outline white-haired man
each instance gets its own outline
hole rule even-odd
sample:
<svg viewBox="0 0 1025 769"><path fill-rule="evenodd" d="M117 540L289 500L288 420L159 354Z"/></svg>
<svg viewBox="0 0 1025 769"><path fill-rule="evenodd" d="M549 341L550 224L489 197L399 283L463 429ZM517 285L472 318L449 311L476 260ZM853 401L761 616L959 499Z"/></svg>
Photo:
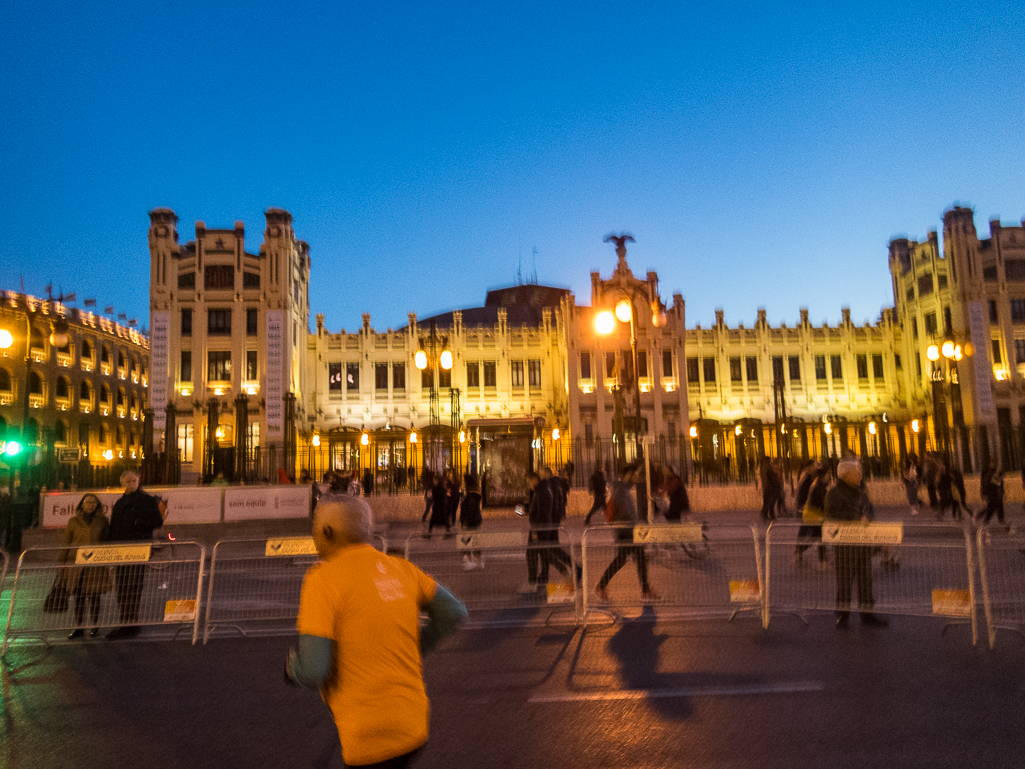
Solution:
<svg viewBox="0 0 1025 769"><path fill-rule="evenodd" d="M369 545L373 518L368 504L359 497L322 497L314 513L313 537L321 562L310 568L303 582L297 626L300 636L298 645L291 650L286 665L286 678L300 685L320 690L334 717L346 766L407 768L427 741L429 706L422 675L422 654L456 629L466 616L466 608L449 592L409 562L381 553ZM421 610L430 618L423 630L418 624Z"/></svg>
<svg viewBox="0 0 1025 769"><path fill-rule="evenodd" d="M108 541L151 541L154 530L162 526L167 504L141 490L139 475L129 471L122 474L120 481L126 492L114 504L111 514ZM145 577L145 564L131 564L116 566L114 570L116 593L121 625L106 637L111 640L134 637L140 632L138 618Z"/></svg>
<svg viewBox="0 0 1025 769"><path fill-rule="evenodd" d="M853 583L857 582L859 610L862 624L871 627L884 627L889 623L872 612L874 601L873 597L871 547L866 545L835 545L836 592L836 627L842 629L848 628ZM826 495L824 503L826 521L847 521L870 520L870 509L866 496L861 487L862 473L860 462L854 457L842 459L837 466L838 483Z"/></svg>

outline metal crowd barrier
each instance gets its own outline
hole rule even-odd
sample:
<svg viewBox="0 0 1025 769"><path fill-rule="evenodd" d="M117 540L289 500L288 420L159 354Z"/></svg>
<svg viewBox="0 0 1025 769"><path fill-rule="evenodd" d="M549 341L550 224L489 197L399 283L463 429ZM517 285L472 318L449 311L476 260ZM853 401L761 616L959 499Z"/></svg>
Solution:
<svg viewBox="0 0 1025 769"><path fill-rule="evenodd" d="M552 530L560 541L531 541L527 531L500 532L463 531L450 538L435 537L430 540L419 534L410 536L406 541L405 558L447 588L464 603L471 615L471 624L477 626L497 626L524 623L536 618L548 624L557 613L572 611L575 623L579 608L578 593L574 584L578 566L573 547L565 529ZM537 559L539 578L545 561L549 564L548 582L531 584L528 579L528 557Z"/></svg>
<svg viewBox="0 0 1025 769"><path fill-rule="evenodd" d="M992 526L978 529L976 538L985 614L990 648L994 648L997 630L1009 630L1025 635L1025 534Z"/></svg>
<svg viewBox="0 0 1025 769"><path fill-rule="evenodd" d="M308 568L318 560L312 536L226 539L218 541L213 548L206 601L203 643L207 643L214 627L225 625L246 636L245 624L255 622L270 623L287 621L286 630L293 631L298 612L302 583ZM382 552L386 552L386 539L374 533L371 544Z"/></svg>
<svg viewBox="0 0 1025 769"><path fill-rule="evenodd" d="M5 653L11 639L29 637L47 643L76 628L97 628L128 626L178 626L177 631L192 624L192 643L197 642L201 586L204 574L205 549L200 543L191 541L149 542L122 542L80 547L33 547L23 551L18 561L11 590L1 654ZM56 584L66 587L70 593L62 611L44 612L44 604ZM98 596L99 612L94 621L91 596ZM84 609L81 624L76 619L76 604L81 601ZM121 604L136 609L122 620ZM64 553L73 554L69 563L61 563Z"/></svg>
<svg viewBox="0 0 1025 769"><path fill-rule="evenodd" d="M584 581L583 600L584 622L594 610L614 613L651 604L661 616L727 616L731 619L742 611L761 612L761 589L762 581L760 547L757 531L753 526L682 523L678 524L639 525L632 527L600 525L586 529L581 540ZM597 594L597 589L603 576L617 559L624 563L606 587L607 600ZM641 551L644 555L650 588L654 595L644 597L636 557Z"/></svg>
<svg viewBox="0 0 1025 769"><path fill-rule="evenodd" d="M801 523L775 521L766 531L766 597L763 614L763 626L768 627L772 612L792 613L802 618L805 611L859 610L858 583L860 560L867 551L874 613L938 617L945 621L944 629L952 624L971 624L973 645L977 642L977 612L974 577L974 557L968 530L955 523L881 522L877 523L828 521L824 523L821 537L798 537ZM841 558L841 568L849 568L853 583L850 606L838 607L837 586L837 553ZM798 545L808 545L799 561L795 552ZM825 562L819 563L819 545L824 546Z"/></svg>

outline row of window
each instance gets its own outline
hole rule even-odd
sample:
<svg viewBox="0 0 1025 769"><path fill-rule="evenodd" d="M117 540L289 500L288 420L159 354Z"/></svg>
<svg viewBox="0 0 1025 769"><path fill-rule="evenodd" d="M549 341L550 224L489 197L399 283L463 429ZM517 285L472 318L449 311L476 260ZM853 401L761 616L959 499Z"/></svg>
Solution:
<svg viewBox="0 0 1025 769"><path fill-rule="evenodd" d="M360 364L356 362L350 363L328 363L328 392L360 391ZM537 359L509 361L510 384L512 388L542 389L541 361ZM388 390L390 381L392 391L404 391L406 387L406 363L402 362L374 363L374 382L376 390ZM497 384L497 361L467 361L466 366L466 389L479 389L482 384L486 388L495 388ZM440 368L438 372L438 386L443 389L452 388L452 371ZM434 368L428 367L421 371L421 389L430 389L434 382Z"/></svg>
<svg viewBox="0 0 1025 769"><path fill-rule="evenodd" d="M750 384L757 384L759 380L758 358L751 356L745 357L733 356L728 359L730 380L734 384L740 383L745 379ZM699 382L699 371L705 384L716 383L717 359L713 357L687 357L687 379L689 384L696 386ZM815 380L823 384L830 378L835 381L843 381L843 361L840 355L816 355L813 360ZM857 379L868 381L870 366L873 380L880 383L886 381L883 354L857 354L855 358ZM801 356L772 356L772 381L784 381L784 371L788 376L790 382L802 382ZM829 374L827 378L827 360ZM747 376L742 378L742 372Z"/></svg>
<svg viewBox="0 0 1025 769"><path fill-rule="evenodd" d="M95 357L98 349L100 364L109 366L112 361L113 352L111 347L107 345L96 346L87 339L81 339L78 344L80 361L92 365L96 364ZM123 350L116 350L116 357L117 368L121 371L131 371L138 374L139 366L139 360L134 354L127 358ZM30 349L37 354L45 352L44 338L39 329L33 328L31 338ZM61 355L71 355L73 346L69 345L56 351Z"/></svg>
<svg viewBox="0 0 1025 769"><path fill-rule="evenodd" d="M116 406L130 405L133 410L139 407L141 400L135 393L128 394L124 388L119 388L113 391L116 397ZM37 371L30 371L28 379L28 391L30 395L41 396L45 394L45 383L43 378ZM59 375L54 382L54 393L57 398L70 400L72 388L70 378ZM88 380L82 380L79 386L79 398L81 402L91 405L95 386ZM0 392L8 393L13 391L13 383L10 374L6 369L0 368ZM99 396L98 403L110 406L112 389L102 382L99 386Z"/></svg>
<svg viewBox="0 0 1025 769"><path fill-rule="evenodd" d="M633 378L633 356L631 350L624 350L618 353L614 351L605 351L605 369L604 374L606 378L617 378L621 372L625 379L630 382ZM580 379L593 379L591 359L591 352L583 350L580 354ZM663 377L671 378L673 374L673 355L671 350L663 350L660 357ZM637 350L637 375L641 378L649 378L648 355L646 351Z"/></svg>
<svg viewBox="0 0 1025 769"><path fill-rule="evenodd" d="M234 290L235 271L233 265L208 265L203 269L204 286L205 290ZM191 272L178 274L178 288L182 290L194 290L196 286L196 272ZM260 273L243 271L243 289L260 289Z"/></svg>
<svg viewBox="0 0 1025 769"><path fill-rule="evenodd" d="M232 318L233 310L229 308L207 309L207 336L230 336L232 332ZM259 311L255 308L246 308L246 336L258 336ZM193 332L193 310L185 307L181 312L180 332L182 337L191 337Z"/></svg>
<svg viewBox="0 0 1025 769"><path fill-rule="evenodd" d="M212 351L207 351L207 382L230 382L232 378L232 356L231 351ZM183 350L180 354L179 381L183 383L193 383L193 365L192 350ZM246 350L245 355L245 381L255 381L259 380L258 355L258 350Z"/></svg>

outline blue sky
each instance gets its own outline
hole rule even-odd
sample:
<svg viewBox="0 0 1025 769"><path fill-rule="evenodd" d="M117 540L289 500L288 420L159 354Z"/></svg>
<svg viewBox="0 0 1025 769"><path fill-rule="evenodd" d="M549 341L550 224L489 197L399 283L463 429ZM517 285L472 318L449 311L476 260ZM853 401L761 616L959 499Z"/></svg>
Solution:
<svg viewBox="0 0 1025 769"><path fill-rule="evenodd" d="M664 300L679 291L687 301L688 326L710 324L721 307L728 323L752 323L761 306L772 323L795 322L804 306L815 323L839 321L841 306L850 306L855 322L874 321L892 299L886 261L888 239L899 234L922 240L954 202L973 206L981 234L992 216L1013 224L1025 217L1025 18L1017 3L747 3L547 2L177 3L14 2L0 8L3 65L0 69L0 179L0 287L41 294L48 282L148 322L148 211L162 205L177 211L181 240L193 239L196 219L215 229L245 221L248 249L258 250L267 207L290 209L298 236L312 246L312 311L326 314L329 330L356 329L366 311L377 329L402 326L411 310L421 316L482 303L485 291L536 272L538 282L572 288L580 304L590 303L590 271L609 275L617 260L604 235L627 230L636 238L627 258L635 273L658 270Z"/></svg>

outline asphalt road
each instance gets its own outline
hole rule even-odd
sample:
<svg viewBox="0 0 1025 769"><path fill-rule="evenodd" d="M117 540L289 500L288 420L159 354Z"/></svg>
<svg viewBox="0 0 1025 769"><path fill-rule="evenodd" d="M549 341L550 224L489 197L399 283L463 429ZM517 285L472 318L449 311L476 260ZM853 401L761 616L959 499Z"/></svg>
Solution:
<svg viewBox="0 0 1025 769"><path fill-rule="evenodd" d="M955 627L942 636L936 620L896 617L888 629L835 629L830 614L813 615L808 627L793 618L778 619L766 632L755 619L657 622L651 608L589 628L531 625L463 631L427 658L425 673L433 705L431 740L416 765L420 769L463 767L629 768L680 767L1021 767L1025 725L1025 641L1006 634L996 648L972 647L967 629ZM199 646L144 637L140 640L19 647L8 653L2 674L3 718L0 728L0 765L8 769L143 767L342 767L333 721L315 693L284 686L281 668L291 637L223 637Z"/></svg>

